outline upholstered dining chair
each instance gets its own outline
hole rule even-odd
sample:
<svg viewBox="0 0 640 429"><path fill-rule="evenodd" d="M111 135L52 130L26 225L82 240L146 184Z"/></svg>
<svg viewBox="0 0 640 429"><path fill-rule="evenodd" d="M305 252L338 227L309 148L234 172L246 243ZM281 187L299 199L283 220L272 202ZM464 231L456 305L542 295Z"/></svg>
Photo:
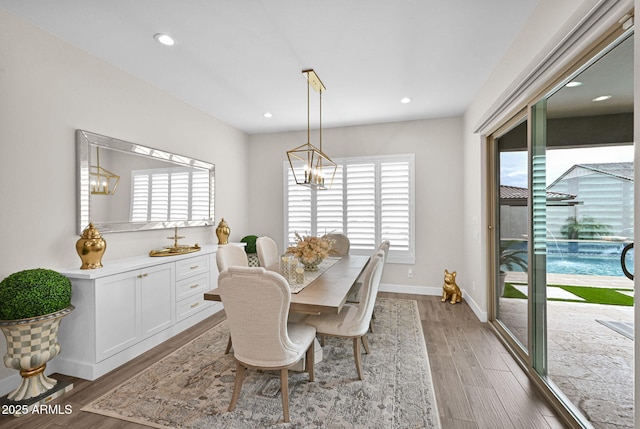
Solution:
<svg viewBox="0 0 640 429"><path fill-rule="evenodd" d="M219 246L216 252L216 262L219 274L221 273L229 267L234 266L248 267L248 258L244 249L239 246L227 244L228 245ZM232 338L230 334L225 352L226 355L230 352L232 345Z"/></svg>
<svg viewBox="0 0 640 429"><path fill-rule="evenodd" d="M378 246L378 247L374 253L374 255L382 250L384 253L384 258L382 261L383 265L387 263L387 257L389 254L389 246L392 244L387 240L383 240ZM362 290L362 282L357 282L353 293L347 298L347 302L360 302L360 294ZM375 320L375 311L373 317Z"/></svg>
<svg viewBox="0 0 640 429"><path fill-rule="evenodd" d="M234 343L234 356L236 363L236 377L229 412L234 410L240 394L243 382L245 367L267 370L280 370L281 387L284 421L289 423L288 368L300 361L306 352L306 367L310 382L314 381L314 342L316 331L312 326L288 322L290 302L290 291L288 283L280 274L266 270L261 267L237 267L231 266L219 275L218 286L227 317L229 327Z"/></svg>
<svg viewBox="0 0 640 429"><path fill-rule="evenodd" d="M228 244L226 245L219 246L216 252L216 263L220 274L222 272L230 266L239 266L248 267L248 259L245 250L241 247L236 245Z"/></svg>
<svg viewBox="0 0 640 429"><path fill-rule="evenodd" d="M386 252L384 253L383 264L383 270L384 272L384 267L386 264L387 257L389 252L390 242L391 241L385 240L380 243L380 244L377 250L378 251L382 250L382 251ZM373 332L373 324L371 321L369 329L372 334ZM372 319L375 319L375 309L372 315Z"/></svg>
<svg viewBox="0 0 640 429"><path fill-rule="evenodd" d="M256 241L256 249L260 265L260 266L265 268L271 265L278 263L278 257L279 257L277 245L275 241L269 237L265 236L261 236Z"/></svg>
<svg viewBox="0 0 640 429"><path fill-rule="evenodd" d="M341 234L336 234L332 233L330 234L324 234L323 238L331 239L334 243L330 253L333 255L344 255L349 254L350 246L350 242L349 238L345 235Z"/></svg>
<svg viewBox="0 0 640 429"><path fill-rule="evenodd" d="M326 314L311 315L305 319L304 323L315 327L317 334L322 337L329 336L349 338L353 339L353 350L355 363L359 379L363 379L360 344L362 342L368 355L369 347L366 337L368 330L382 273L384 255L384 251L379 251L373 257L365 269L361 298L359 304L345 304L339 314Z"/></svg>

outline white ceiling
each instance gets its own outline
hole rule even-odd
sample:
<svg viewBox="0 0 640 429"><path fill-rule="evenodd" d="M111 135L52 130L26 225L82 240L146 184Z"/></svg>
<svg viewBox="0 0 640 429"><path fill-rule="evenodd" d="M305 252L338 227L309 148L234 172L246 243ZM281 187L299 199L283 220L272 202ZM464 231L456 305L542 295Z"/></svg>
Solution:
<svg viewBox="0 0 640 429"><path fill-rule="evenodd" d="M0 0L0 7L29 21L75 46L151 84L249 134L306 129L307 123L306 81L301 71L308 68L315 69L327 89L322 98L322 127L330 127L461 115L467 107L535 7L537 0L293 0ZM154 33L168 33L177 41L173 47L162 46L153 39ZM317 128L319 97L311 91L311 124ZM400 104L402 97L412 97L412 103ZM274 114L271 119L263 118L265 111Z"/></svg>

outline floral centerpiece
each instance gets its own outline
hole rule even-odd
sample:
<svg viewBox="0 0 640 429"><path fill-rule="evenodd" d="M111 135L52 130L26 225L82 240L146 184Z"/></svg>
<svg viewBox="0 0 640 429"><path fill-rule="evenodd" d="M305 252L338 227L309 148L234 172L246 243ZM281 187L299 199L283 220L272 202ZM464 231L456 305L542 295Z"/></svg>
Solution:
<svg viewBox="0 0 640 429"><path fill-rule="evenodd" d="M286 252L292 254L297 257L304 266L306 270L317 270L317 266L328 256L333 246L333 240L325 238L313 236L301 236L297 233L295 233L296 239L296 245L288 247Z"/></svg>

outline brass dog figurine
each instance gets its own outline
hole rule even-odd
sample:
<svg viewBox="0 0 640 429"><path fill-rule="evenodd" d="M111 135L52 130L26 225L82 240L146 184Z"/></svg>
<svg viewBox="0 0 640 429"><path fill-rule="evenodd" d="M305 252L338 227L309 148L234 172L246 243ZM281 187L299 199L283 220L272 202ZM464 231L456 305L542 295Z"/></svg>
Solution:
<svg viewBox="0 0 640 429"><path fill-rule="evenodd" d="M450 304L455 304L462 301L462 294L460 289L457 285L455 281L456 271L450 273L445 268L444 275L444 279L442 301L443 302L450 298Z"/></svg>

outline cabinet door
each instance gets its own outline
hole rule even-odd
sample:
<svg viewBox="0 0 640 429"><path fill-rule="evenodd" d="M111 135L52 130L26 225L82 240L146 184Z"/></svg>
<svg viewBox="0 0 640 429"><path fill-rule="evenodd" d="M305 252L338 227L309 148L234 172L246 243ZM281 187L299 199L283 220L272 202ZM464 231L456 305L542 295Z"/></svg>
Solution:
<svg viewBox="0 0 640 429"><path fill-rule="evenodd" d="M175 318L175 263L165 264L146 268L140 271L141 287L141 319L142 337L145 338L169 327L173 325Z"/></svg>
<svg viewBox="0 0 640 429"><path fill-rule="evenodd" d="M138 271L133 271L98 279L95 284L96 331L96 363L138 342L138 312L140 297L138 286Z"/></svg>

